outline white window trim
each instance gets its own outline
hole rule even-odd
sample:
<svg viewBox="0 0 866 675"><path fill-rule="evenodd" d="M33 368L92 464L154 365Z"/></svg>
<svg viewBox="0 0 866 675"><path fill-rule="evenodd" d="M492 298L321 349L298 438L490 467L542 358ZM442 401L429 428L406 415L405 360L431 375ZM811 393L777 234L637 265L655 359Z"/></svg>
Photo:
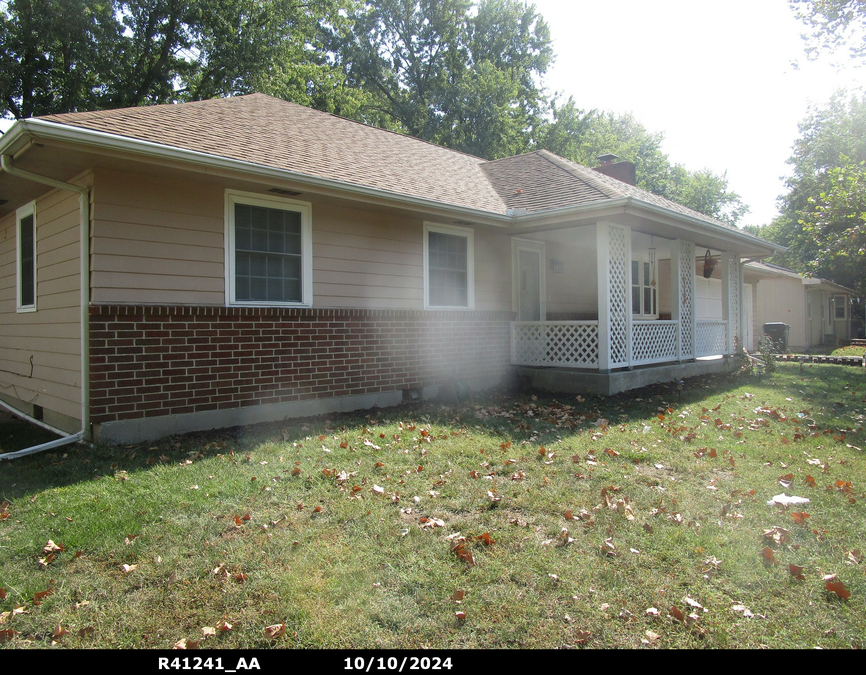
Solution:
<svg viewBox="0 0 866 675"><path fill-rule="evenodd" d="M37 260L37 230L35 200L17 210L16 215L15 238L16 236L16 307L18 313L37 312L37 273L38 269ZM32 305L22 305L22 274L21 263L22 257L21 242L21 223L22 219L32 215L33 219L34 266L33 283L33 296L34 300Z"/></svg>
<svg viewBox="0 0 866 675"><path fill-rule="evenodd" d="M643 284L643 266L650 263L649 258L645 256L637 255L633 255L631 259L634 262L638 262L638 286L640 289L640 297L641 305L643 309L644 291L645 288L652 288L655 295L656 314L650 314L645 313L639 314L631 314L633 320L658 320L659 315L658 308L659 303L658 296L658 279L656 279L656 287L647 286ZM631 293L636 281L632 277L629 289L629 306L633 313Z"/></svg>
<svg viewBox="0 0 866 675"><path fill-rule="evenodd" d="M225 262L226 278L225 289L227 306L250 306L267 307L274 306L297 307L313 307L313 284L312 208L311 203L253 193L231 190L226 190L225 197ZM235 282L235 207L237 203L301 213L301 270L302 298L301 302L282 302L240 301L236 299Z"/></svg>
<svg viewBox="0 0 866 675"><path fill-rule="evenodd" d="M423 260L424 308L430 310L474 310L475 303L474 290L474 230L468 228L424 222ZM429 299L429 232L436 232L449 235L462 236L467 239L467 306L447 306L431 305Z"/></svg>

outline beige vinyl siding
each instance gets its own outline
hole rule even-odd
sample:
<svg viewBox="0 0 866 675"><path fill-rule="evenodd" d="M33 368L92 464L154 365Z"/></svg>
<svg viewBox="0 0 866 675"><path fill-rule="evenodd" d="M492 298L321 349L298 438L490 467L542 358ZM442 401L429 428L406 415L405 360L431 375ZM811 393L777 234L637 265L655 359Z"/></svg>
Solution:
<svg viewBox="0 0 866 675"><path fill-rule="evenodd" d="M317 202L312 210L313 250L313 306L319 307L382 309L423 309L423 225L422 221L376 212L350 209Z"/></svg>
<svg viewBox="0 0 866 675"><path fill-rule="evenodd" d="M92 304L142 304L225 305L225 190L240 188L228 182L210 185L97 169L93 199L92 278ZM423 219L372 209L356 209L311 195L302 195L292 199L312 204L313 272L313 307L380 309L424 309L423 254ZM502 233L475 231L475 308L480 311L511 311L510 238ZM262 189L261 194L274 198Z"/></svg>
<svg viewBox="0 0 866 675"><path fill-rule="evenodd" d="M93 197L91 275L92 294L91 301L95 304L121 303L223 305L225 297L224 254L224 190L220 187L192 182L172 181L116 171L97 170Z"/></svg>
<svg viewBox="0 0 866 675"><path fill-rule="evenodd" d="M76 421L80 419L81 392L80 379L80 345L79 200L78 195L65 191L53 190L36 200L36 271L37 285L36 300L37 312L20 313L16 312L16 217L14 213L0 221L0 398L31 413L33 404L44 408L46 421L67 428L69 424L53 417L54 412Z"/></svg>
<svg viewBox="0 0 866 675"><path fill-rule="evenodd" d="M512 286L511 237L506 235L493 232L476 231L474 239L475 263L475 309L479 311L512 311Z"/></svg>
<svg viewBox="0 0 866 675"><path fill-rule="evenodd" d="M757 285L757 305L756 309L758 336L763 336L763 324L769 322L782 322L790 325L788 346L802 348L809 344L806 333L807 324L806 311L806 298L804 286L799 278L785 277L781 278L761 279Z"/></svg>

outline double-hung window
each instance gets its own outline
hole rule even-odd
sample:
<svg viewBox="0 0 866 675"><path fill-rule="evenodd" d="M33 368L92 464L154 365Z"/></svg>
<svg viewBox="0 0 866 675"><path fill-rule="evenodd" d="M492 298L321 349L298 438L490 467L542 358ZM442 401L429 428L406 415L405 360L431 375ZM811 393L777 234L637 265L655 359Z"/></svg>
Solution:
<svg viewBox="0 0 866 675"><path fill-rule="evenodd" d="M312 255L311 208L309 204L259 195L229 191L226 195L226 223L227 293L230 304L312 306Z"/></svg>
<svg viewBox="0 0 866 675"><path fill-rule="evenodd" d="M425 309L472 309L474 305L474 232L469 229L427 223L424 227L424 279Z"/></svg>
<svg viewBox="0 0 866 675"><path fill-rule="evenodd" d="M843 320L847 319L847 296L843 295L833 295L834 317L837 320Z"/></svg>
<svg viewBox="0 0 866 675"><path fill-rule="evenodd" d="M16 214L17 228L16 234L17 248L16 266L17 274L17 312L36 312L36 222L35 203L31 203L19 209Z"/></svg>
<svg viewBox="0 0 866 675"><path fill-rule="evenodd" d="M657 286L654 282L650 262L642 259L632 259L632 277L631 281L632 287L632 314L635 319L658 319L657 294Z"/></svg>

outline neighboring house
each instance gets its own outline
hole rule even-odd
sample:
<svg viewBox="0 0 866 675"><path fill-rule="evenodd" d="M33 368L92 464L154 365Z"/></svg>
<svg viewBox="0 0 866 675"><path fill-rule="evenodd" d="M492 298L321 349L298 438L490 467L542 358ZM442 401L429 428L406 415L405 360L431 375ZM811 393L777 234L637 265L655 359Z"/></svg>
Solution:
<svg viewBox="0 0 866 675"><path fill-rule="evenodd" d="M758 339L763 333L762 327L765 323L781 322L789 325L789 351L799 352L819 346L835 347L853 337L851 310L855 291L823 279L805 277L791 270L765 263L752 262L745 265L745 279L752 282L754 314L753 335ZM753 343L752 349L758 347Z"/></svg>
<svg viewBox="0 0 866 675"><path fill-rule="evenodd" d="M563 391L612 392L724 368L727 355L745 322L741 260L771 256L779 247L602 173L634 172L628 163L609 163L593 171L545 151L488 161L257 94L204 102L58 115L18 121L0 140L0 401L60 428L114 441L131 441L186 431L381 405L429 395L456 378L476 388L494 385L518 373L540 387ZM704 280L699 271L708 249L720 276L717 316L704 317L698 301Z"/></svg>

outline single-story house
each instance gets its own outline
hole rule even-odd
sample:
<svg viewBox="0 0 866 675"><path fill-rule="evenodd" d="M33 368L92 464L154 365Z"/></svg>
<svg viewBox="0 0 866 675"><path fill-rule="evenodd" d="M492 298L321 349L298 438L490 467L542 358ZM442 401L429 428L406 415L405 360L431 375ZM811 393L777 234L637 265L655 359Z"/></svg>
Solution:
<svg viewBox="0 0 866 675"><path fill-rule="evenodd" d="M788 344L790 352L802 352L818 346L834 347L854 337L851 312L856 291L823 279L805 277L789 269L762 262L750 262L745 267L745 280L751 287L754 312L753 337L758 338L763 335L762 327L765 323L780 322L790 325ZM751 350L758 346L752 343Z"/></svg>
<svg viewBox="0 0 866 675"><path fill-rule="evenodd" d="M634 186L634 165L613 161L591 170L543 150L492 162L256 93L212 101L55 115L18 121L0 140L0 402L62 430L123 442L201 429L388 404L430 394L456 379L480 389L518 373L536 386L565 391L613 392L723 368L744 323L743 262L771 256L779 247ZM720 280L719 315L705 319L698 306L705 263Z"/></svg>

